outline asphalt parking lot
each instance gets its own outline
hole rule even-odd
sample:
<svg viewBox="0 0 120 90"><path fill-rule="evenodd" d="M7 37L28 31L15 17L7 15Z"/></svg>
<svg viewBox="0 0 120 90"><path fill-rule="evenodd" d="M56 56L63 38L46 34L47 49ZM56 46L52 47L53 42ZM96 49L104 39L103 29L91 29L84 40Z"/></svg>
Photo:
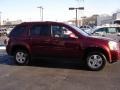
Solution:
<svg viewBox="0 0 120 90"><path fill-rule="evenodd" d="M115 63L111 65L107 64L107 66L101 71L96 72L87 70L82 66L77 63L68 63L61 61L57 61L45 60L45 61L40 59L40 60L33 63L32 65L28 66L18 66L14 64L13 59L12 57L8 56L4 50L0 50L0 90L120 90L120 62Z"/></svg>

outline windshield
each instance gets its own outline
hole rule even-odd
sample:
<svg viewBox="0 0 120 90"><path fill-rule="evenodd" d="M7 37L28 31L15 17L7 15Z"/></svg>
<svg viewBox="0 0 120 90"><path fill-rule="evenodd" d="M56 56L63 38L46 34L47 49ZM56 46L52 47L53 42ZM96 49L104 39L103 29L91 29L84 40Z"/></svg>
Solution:
<svg viewBox="0 0 120 90"><path fill-rule="evenodd" d="M89 34L77 27L73 25L69 25L81 34L85 36L89 36Z"/></svg>

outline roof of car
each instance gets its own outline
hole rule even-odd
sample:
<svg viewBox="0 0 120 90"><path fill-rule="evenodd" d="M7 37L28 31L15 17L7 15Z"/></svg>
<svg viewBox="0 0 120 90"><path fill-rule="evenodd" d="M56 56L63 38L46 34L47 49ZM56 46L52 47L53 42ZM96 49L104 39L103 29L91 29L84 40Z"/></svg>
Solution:
<svg viewBox="0 0 120 90"><path fill-rule="evenodd" d="M102 28L111 28L114 27L112 28L119 27L120 29L120 25L114 24L110 24L112 25L106 25L98 26L93 29L94 30Z"/></svg>
<svg viewBox="0 0 120 90"><path fill-rule="evenodd" d="M41 21L39 22L24 22L19 25L33 24L42 23L44 24L45 23L54 23L55 24L56 23L63 24L63 22L59 22L49 21ZM65 23L64 22L64 24L65 24Z"/></svg>
<svg viewBox="0 0 120 90"><path fill-rule="evenodd" d="M118 24L105 24L107 25L102 25L102 27L120 27L120 25Z"/></svg>

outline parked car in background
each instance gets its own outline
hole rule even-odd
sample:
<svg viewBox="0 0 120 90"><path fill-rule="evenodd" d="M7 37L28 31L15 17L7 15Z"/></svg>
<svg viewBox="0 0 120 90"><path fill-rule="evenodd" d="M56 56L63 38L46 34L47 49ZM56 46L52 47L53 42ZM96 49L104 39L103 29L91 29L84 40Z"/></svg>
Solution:
<svg viewBox="0 0 120 90"><path fill-rule="evenodd" d="M112 25L108 26L104 26L94 29L92 35L105 37L110 38L115 40L120 41L120 26L118 25Z"/></svg>
<svg viewBox="0 0 120 90"><path fill-rule="evenodd" d="M91 27L87 25L83 26L80 26L80 29L84 30L89 29L91 29Z"/></svg>
<svg viewBox="0 0 120 90"><path fill-rule="evenodd" d="M84 31L89 34L93 33L92 32L92 28L90 26L86 25L87 26L80 26L80 29Z"/></svg>
<svg viewBox="0 0 120 90"><path fill-rule="evenodd" d="M0 29L0 36L5 35L7 34L7 30L5 29Z"/></svg>
<svg viewBox="0 0 120 90"><path fill-rule="evenodd" d="M120 58L120 52L118 43L110 39L104 38L94 37L89 35L77 27L67 24L59 22L26 22L16 26L11 32L9 35L8 43L6 49L8 55L14 56L14 59L17 64L21 65L25 65L29 63L33 58L40 57L53 57L71 58L78 58L79 60L84 62L88 68L88 69L96 71L99 70L103 69L106 63L107 62L112 63L118 61Z"/></svg>

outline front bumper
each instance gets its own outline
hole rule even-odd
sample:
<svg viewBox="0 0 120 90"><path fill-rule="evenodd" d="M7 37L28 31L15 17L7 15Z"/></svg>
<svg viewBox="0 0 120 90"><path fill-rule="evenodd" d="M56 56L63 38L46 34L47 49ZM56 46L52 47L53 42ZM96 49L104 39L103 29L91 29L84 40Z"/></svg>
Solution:
<svg viewBox="0 0 120 90"><path fill-rule="evenodd" d="M120 51L111 51L111 58L110 63L116 62L120 60Z"/></svg>

